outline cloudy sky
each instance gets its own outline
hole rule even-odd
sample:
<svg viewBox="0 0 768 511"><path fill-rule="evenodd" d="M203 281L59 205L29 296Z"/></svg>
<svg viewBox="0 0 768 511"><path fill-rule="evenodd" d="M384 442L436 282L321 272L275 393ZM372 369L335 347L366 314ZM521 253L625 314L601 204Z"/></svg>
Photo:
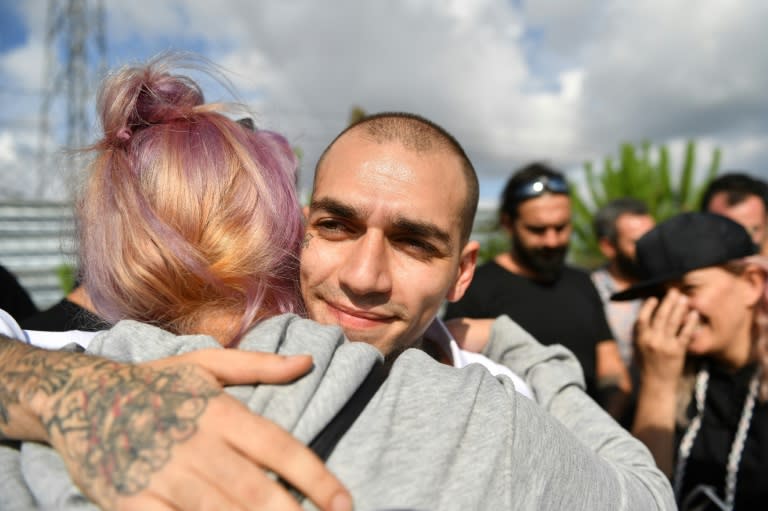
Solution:
<svg viewBox="0 0 768 511"><path fill-rule="evenodd" d="M511 170L532 159L549 161L576 177L584 161L596 161L616 153L620 141L664 143L679 152L685 139L697 139L699 163L706 165L715 146L723 150L723 168L744 170L768 178L768 32L768 3L763 0L533 0L323 0L105 0L107 61L110 67L147 58L168 48L199 52L226 68L241 97L257 112L257 125L282 132L304 152L301 185L306 190L319 152L346 124L351 108L357 104L367 111L398 110L417 112L443 125L461 141L480 172L482 198L493 201ZM44 96L46 0L0 0L0 174L4 178L0 197L64 196L67 188L56 158L42 170L37 159L41 102ZM63 104L60 98L51 106L53 135L62 141Z"/></svg>

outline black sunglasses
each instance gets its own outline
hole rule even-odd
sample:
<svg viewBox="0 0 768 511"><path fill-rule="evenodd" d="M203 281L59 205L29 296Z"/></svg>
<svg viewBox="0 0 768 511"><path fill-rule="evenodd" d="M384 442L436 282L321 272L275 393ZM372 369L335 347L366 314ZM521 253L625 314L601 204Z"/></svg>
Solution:
<svg viewBox="0 0 768 511"><path fill-rule="evenodd" d="M532 181L523 183L516 187L511 196L516 200L523 200L537 197L547 192L559 194L569 194L569 188L568 184L563 178L556 176L552 177L546 176L542 176Z"/></svg>

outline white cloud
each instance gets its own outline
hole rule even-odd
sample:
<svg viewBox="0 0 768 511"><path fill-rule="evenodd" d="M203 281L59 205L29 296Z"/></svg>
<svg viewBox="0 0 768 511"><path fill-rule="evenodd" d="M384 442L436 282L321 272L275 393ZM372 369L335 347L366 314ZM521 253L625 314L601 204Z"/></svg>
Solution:
<svg viewBox="0 0 768 511"><path fill-rule="evenodd" d="M729 0L642 1L544 0L522 3L505 0L392 0L385 2L286 0L249 1L245 0L158 0L150 2L107 2L109 44L114 62L146 57L171 45L202 49L213 59L234 72L233 81L257 112L257 124L283 132L306 153L302 183L310 183L311 168L320 151L344 125L353 104L371 111L396 109L418 112L444 125L462 141L483 175L482 182L496 188L509 171L529 159L547 159L566 168L616 152L620 141L674 142L693 137L724 150L723 166L757 169L768 156L768 104L762 99L768 83L768 60L761 57L768 4L759 0L744 1L737 9ZM43 54L42 33L45 3L37 0L24 7L31 29L29 45L0 56L1 77L34 86ZM483 192L493 197L498 191L485 188Z"/></svg>
<svg viewBox="0 0 768 511"><path fill-rule="evenodd" d="M17 152L10 133L6 131L0 133L0 165L5 165L16 162L18 158Z"/></svg>

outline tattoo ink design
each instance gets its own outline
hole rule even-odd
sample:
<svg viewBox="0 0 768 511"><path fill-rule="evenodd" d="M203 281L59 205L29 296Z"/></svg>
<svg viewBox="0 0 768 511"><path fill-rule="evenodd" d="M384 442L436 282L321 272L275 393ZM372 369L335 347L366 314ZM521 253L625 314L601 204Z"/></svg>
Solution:
<svg viewBox="0 0 768 511"><path fill-rule="evenodd" d="M12 376L8 374L8 378L0 378L0 440L6 439L1 428L7 426L10 421L10 416L9 407L18 403L17 392L12 384ZM12 349L12 341L4 337L0 341L0 356L9 357Z"/></svg>
<svg viewBox="0 0 768 511"><path fill-rule="evenodd" d="M0 426L6 426L10 421L10 414L8 409L11 405L18 404L18 400L12 391L4 385L0 385ZM1 428L0 430L0 440L6 439L3 433Z"/></svg>
<svg viewBox="0 0 768 511"><path fill-rule="evenodd" d="M310 233L306 233L302 242L302 249L306 249L308 246L310 241L313 237L314 236Z"/></svg>
<svg viewBox="0 0 768 511"><path fill-rule="evenodd" d="M65 386L67 382L72 369L78 366L65 356L56 359L54 364L39 352L12 340L3 337L0 341L0 356L11 367L15 367L15 370L6 369L0 377L0 439L4 438L1 429L11 423L10 406L21 404L21 400L28 401L38 392L46 396L51 396ZM88 358L88 364L92 363L92 359Z"/></svg>
<svg viewBox="0 0 768 511"><path fill-rule="evenodd" d="M107 370L99 372L99 378L78 379L71 384L56 405L52 417L44 423L52 439L56 434L65 438L65 444L70 447L69 454L82 474L81 483L87 486L86 491L101 502L112 502L115 497L133 495L147 487L153 473L161 469L170 458L173 446L192 437L197 432L197 421L205 410L210 400L221 393L221 389L201 376L190 366L180 366L159 371L136 366L122 366L108 362L101 362Z"/></svg>
<svg viewBox="0 0 768 511"><path fill-rule="evenodd" d="M91 499L102 507L112 508L117 497L135 495L147 487L153 474L161 469L171 457L173 447L189 439L197 432L198 422L211 400L223 392L219 386L206 378L193 366L172 366L160 370L118 363L86 355L61 352L45 352L0 339L0 358L8 364L0 376L0 439L4 438L3 431L11 422L11 407L44 396L47 406L40 419L52 443L57 446L75 481Z"/></svg>

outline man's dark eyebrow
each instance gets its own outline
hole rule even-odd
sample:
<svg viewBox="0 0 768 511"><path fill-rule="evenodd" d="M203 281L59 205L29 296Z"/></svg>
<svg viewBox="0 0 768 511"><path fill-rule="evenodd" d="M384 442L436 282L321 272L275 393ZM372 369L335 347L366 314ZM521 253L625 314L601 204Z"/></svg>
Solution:
<svg viewBox="0 0 768 511"><path fill-rule="evenodd" d="M452 240L450 234L431 223L416 221L401 217L394 220L393 225L397 231L408 233L426 239L435 239L447 246L449 250L452 248Z"/></svg>
<svg viewBox="0 0 768 511"><path fill-rule="evenodd" d="M396 217L392 222L393 229L400 233L406 233L426 239L434 239L446 245L450 251L452 247L452 240L450 234L431 223L417 221L402 217ZM353 220L361 218L365 213L356 208L342 203L332 198L321 198L316 200L312 200L310 204L310 211L322 210L334 216Z"/></svg>
<svg viewBox="0 0 768 511"><path fill-rule="evenodd" d="M332 198L320 198L322 199L312 200L310 204L310 211L321 210L338 217L353 219L361 217L358 209L348 205L346 205Z"/></svg>

